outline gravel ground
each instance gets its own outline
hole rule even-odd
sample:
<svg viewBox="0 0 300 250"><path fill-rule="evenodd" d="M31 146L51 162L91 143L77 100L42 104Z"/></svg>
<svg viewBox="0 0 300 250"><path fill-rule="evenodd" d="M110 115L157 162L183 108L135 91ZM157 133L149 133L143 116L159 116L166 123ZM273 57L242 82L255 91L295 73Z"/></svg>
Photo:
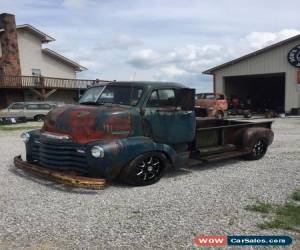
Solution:
<svg viewBox="0 0 300 250"><path fill-rule="evenodd" d="M300 118L291 118L287 119L277 119L274 124L275 140L265 157L259 161L230 160L225 162L194 166L175 172L170 172L157 184L145 187L129 187L114 183L104 190L95 191L71 188L29 175L14 169L12 162L13 155L24 153L24 145L19 140L20 131L8 132L0 131L0 153L2 161L0 171L0 249L189 249L197 249L193 244L194 235L259 235L264 234L289 235L297 239L293 246L285 249L300 249L300 238L295 233L279 230L260 230L256 225L264 220L261 215L244 210L245 205L252 204L257 200L280 203L284 203L293 190L300 187Z"/></svg>

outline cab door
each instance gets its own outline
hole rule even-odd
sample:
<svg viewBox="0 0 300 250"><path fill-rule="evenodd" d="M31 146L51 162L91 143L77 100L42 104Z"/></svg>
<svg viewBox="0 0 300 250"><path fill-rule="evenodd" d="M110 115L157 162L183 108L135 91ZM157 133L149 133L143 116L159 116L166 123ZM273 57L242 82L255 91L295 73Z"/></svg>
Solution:
<svg viewBox="0 0 300 250"><path fill-rule="evenodd" d="M183 89L157 89L152 91L151 95L146 104L144 119L144 127L146 134L156 142L167 144L174 144L190 142L194 140L195 134L195 114L193 108L195 107L187 107L184 100L188 100L188 97L183 93ZM190 100L194 101L194 96L192 96Z"/></svg>

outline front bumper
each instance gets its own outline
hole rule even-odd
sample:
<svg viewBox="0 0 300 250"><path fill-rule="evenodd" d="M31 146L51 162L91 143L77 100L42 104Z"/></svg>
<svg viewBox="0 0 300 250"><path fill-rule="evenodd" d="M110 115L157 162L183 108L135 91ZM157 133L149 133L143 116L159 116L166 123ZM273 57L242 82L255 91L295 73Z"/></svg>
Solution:
<svg viewBox="0 0 300 250"><path fill-rule="evenodd" d="M76 143L69 139L58 139L45 137L39 130L29 131L30 136L30 140L25 144L26 148L26 159L29 163L33 162L37 162L40 166L56 171L74 171L80 173L85 176L87 175L92 176L98 176L105 177L105 163L102 159L96 158L91 155L91 149L95 143L84 144L86 145Z"/></svg>
<svg viewBox="0 0 300 250"><path fill-rule="evenodd" d="M49 178L57 182L76 187L81 187L95 189L102 189L105 187L106 181L105 179L94 178L90 178L78 175L79 174L73 171L64 171L52 170L41 166L37 164L29 163L25 161L22 160L21 156L17 156L15 157L14 158L14 164L17 168Z"/></svg>

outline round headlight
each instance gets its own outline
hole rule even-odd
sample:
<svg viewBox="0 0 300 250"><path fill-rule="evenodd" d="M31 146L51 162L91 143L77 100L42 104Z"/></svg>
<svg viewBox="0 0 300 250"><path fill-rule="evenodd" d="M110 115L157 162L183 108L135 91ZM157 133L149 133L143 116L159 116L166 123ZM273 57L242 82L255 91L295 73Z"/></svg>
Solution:
<svg viewBox="0 0 300 250"><path fill-rule="evenodd" d="M30 134L26 132L25 132L21 134L21 138L24 143L27 143L28 142L30 138Z"/></svg>
<svg viewBox="0 0 300 250"><path fill-rule="evenodd" d="M91 149L91 153L93 157L98 158L103 158L104 156L104 152L103 148L102 148L99 146L93 146Z"/></svg>

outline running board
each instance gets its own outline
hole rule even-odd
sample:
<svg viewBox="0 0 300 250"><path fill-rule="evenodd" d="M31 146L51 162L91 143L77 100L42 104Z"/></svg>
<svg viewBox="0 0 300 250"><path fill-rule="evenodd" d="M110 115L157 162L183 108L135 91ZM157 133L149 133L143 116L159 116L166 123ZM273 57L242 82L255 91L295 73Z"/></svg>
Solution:
<svg viewBox="0 0 300 250"><path fill-rule="evenodd" d="M233 144L228 144L224 145L221 145L205 147L199 147L199 149L197 151L198 154L202 156L214 155L229 152L236 151L237 149L237 147Z"/></svg>
<svg viewBox="0 0 300 250"><path fill-rule="evenodd" d="M230 151L232 152L227 152L216 154L205 156L200 156L199 154L195 154L191 155L191 158L202 161L206 162L210 162L222 160L227 159L234 158L249 154L249 152L245 151Z"/></svg>

